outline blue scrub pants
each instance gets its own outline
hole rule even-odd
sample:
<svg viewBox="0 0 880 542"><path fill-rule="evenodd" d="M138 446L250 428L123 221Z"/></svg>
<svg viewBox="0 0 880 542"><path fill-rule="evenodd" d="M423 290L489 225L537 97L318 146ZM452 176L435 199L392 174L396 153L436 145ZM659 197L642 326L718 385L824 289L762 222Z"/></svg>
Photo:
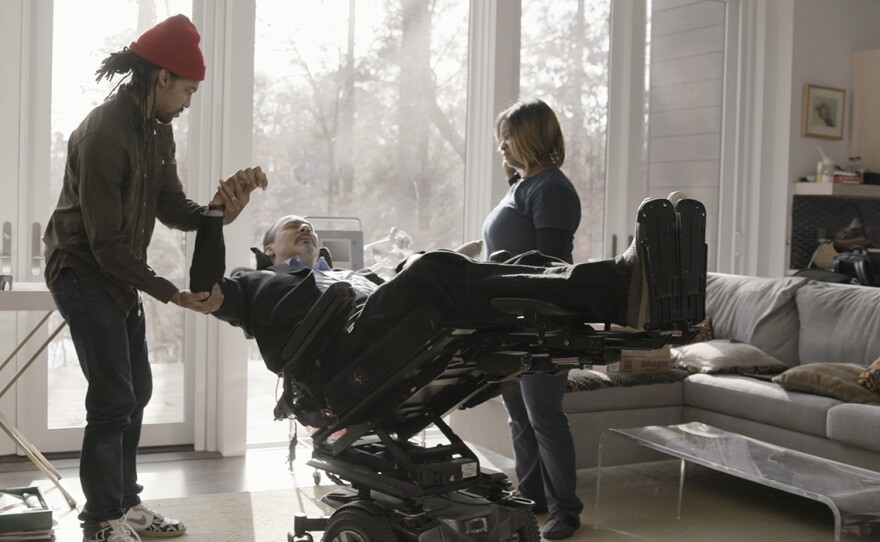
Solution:
<svg viewBox="0 0 880 542"><path fill-rule="evenodd" d="M583 510L583 504L576 492L576 460L574 443L567 417L562 408L562 400L567 381L567 374L555 375L528 375L504 390L502 397L508 413L515 458L515 469L518 482L517 493L536 502L536 509L565 512L577 515Z"/></svg>

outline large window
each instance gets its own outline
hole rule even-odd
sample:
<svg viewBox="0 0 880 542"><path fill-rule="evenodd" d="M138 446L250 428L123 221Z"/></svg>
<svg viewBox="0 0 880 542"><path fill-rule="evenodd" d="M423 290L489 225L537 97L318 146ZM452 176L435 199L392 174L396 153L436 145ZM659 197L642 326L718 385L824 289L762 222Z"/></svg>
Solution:
<svg viewBox="0 0 880 542"><path fill-rule="evenodd" d="M605 208L605 163L608 107L608 70L609 58L610 0L570 0L549 2L534 0L525 0L522 9L521 51L520 58L520 93L522 97L537 97L547 102L558 115L566 143L566 159L562 169L576 186L581 199L583 219L575 237L574 261L603 257L603 225Z"/></svg>
<svg viewBox="0 0 880 542"><path fill-rule="evenodd" d="M254 134L255 162L266 165L273 183L273 197L256 199L259 221L254 228L254 240L259 239L268 223L285 214L356 217L362 221L366 241L381 239L394 227L406 231L419 249L452 248L461 242L467 69L468 2L464 0L349 0L297 2L294 15L290 0L258 0L256 16Z"/></svg>
<svg viewBox="0 0 880 542"><path fill-rule="evenodd" d="M382 240L395 228L410 235L415 249L453 248L462 242L464 195L465 129L467 70L468 0L329 0L297 2L294 9L289 0L258 0L256 6L254 109L254 162L267 168L272 184L272 197L255 197L254 244L258 243L269 224L284 214L357 218L361 221L365 243ZM265 396L250 398L255 410L249 423L248 441L252 444L268 438L260 421L274 398ZM263 390L274 389L274 376L267 372L254 347L251 358L251 379L264 380ZM278 437L286 434L286 427L275 425Z"/></svg>
<svg viewBox="0 0 880 542"><path fill-rule="evenodd" d="M161 20L178 13L191 14L192 0L91 0L86 11L83 2L76 0L54 0L51 141L51 201L47 202L46 217L50 215L62 185L69 136L91 109L102 103L120 81L117 75L112 82L96 82L95 72L104 58L128 45L132 39ZM160 397L145 412L145 423L181 422L184 418L184 311L174 305L165 305L146 295L144 299L148 328L147 332L154 375L154 397ZM61 339L52 343L49 358L48 388L53 399L49 402L48 429L56 429L85 426L85 383L69 334L66 330ZM150 266L183 288L185 280L185 235L157 224L150 247ZM188 115L184 113L174 124L179 173L182 179L186 179ZM56 326L61 318L55 314Z"/></svg>
<svg viewBox="0 0 880 542"><path fill-rule="evenodd" d="M108 96L117 82L94 82L100 61L156 22L176 13L191 14L202 34L208 74L191 112L174 121L179 173L189 192L203 198L232 169L258 163L268 171L271 190L253 197L248 223L235 223L228 256L241 260L277 217L288 214L359 219L365 244L387 238L394 227L410 235L413 249L452 248L478 234L481 223L505 189L490 130L491 119L517 97L540 97L559 114L568 148L564 170L580 193L584 218L575 240L575 261L606 257L624 248L639 200L681 188L706 202L710 216L708 239L714 241L719 179L722 101L733 89L724 83L725 39L732 40L725 14L728 2L719 0L614 2L610 0L95 0L2 0L3 67L19 68L20 84L5 85L0 93L4 158L17 166L4 183L17 184L4 204L15 232L10 265L22 279L39 281L35 245L26 234L44 225L55 204L62 179L68 136L86 114ZM236 449L243 430L240 418L226 422L225 414L243 406L248 392L240 384L238 353L214 347L234 335L223 323L220 341L214 322L146 298L151 359L156 377L155 400L147 412L150 422L193 422L196 447ZM53 342L47 377L39 376L39 397L48 378L49 427L62 429L82 426L84 382L69 337ZM186 236L159 226L152 241L149 264L182 287L186 285ZM254 414L263 420L274 401L275 378L252 353L253 374L268 379L254 386L249 398L266 403ZM274 424L283 436L287 424Z"/></svg>

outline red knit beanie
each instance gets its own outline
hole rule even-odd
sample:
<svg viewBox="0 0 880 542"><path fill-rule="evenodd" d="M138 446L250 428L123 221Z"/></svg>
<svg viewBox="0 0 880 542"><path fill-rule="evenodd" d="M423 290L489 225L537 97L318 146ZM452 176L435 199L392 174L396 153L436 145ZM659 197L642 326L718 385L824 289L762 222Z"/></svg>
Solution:
<svg viewBox="0 0 880 542"><path fill-rule="evenodd" d="M195 81L200 81L204 80L206 70L202 53L199 47L200 36L195 26L185 15L180 14L168 18L147 30L138 38L130 44L129 49L142 58L183 78Z"/></svg>

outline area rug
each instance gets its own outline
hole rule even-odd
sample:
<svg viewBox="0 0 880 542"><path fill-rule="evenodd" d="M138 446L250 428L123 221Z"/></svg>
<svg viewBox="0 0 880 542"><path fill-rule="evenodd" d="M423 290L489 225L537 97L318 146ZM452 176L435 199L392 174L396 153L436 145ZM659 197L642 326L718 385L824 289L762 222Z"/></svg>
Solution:
<svg viewBox="0 0 880 542"><path fill-rule="evenodd" d="M599 529L592 527L596 484L595 469L578 471L578 492L587 507L581 515L583 526L569 542L774 542L826 542L833 539L833 520L829 508L819 503L705 469L692 468L687 478L681 519L676 518L679 464L673 461L624 467L611 467L603 470ZM177 498L146 500L148 505L165 514L185 521L189 532L179 542L287 542L287 535L293 528L295 514L303 513L310 517L328 515L333 511L320 501L321 496L334 489L332 485L306 486L296 488L236 493L223 493ZM56 538L57 542L80 542L82 538L75 512L62 517L57 517ZM855 538L847 535L845 542L866 542L875 538ZM540 525L548 519L545 514L538 517ZM313 532L315 540L321 540L322 532Z"/></svg>

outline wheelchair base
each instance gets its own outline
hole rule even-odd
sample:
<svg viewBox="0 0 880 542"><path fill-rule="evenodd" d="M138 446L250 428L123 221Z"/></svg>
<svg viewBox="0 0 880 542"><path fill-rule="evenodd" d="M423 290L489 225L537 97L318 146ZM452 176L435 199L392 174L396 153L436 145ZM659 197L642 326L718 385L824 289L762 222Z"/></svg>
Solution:
<svg viewBox="0 0 880 542"><path fill-rule="evenodd" d="M502 473L482 470L474 453L441 421L437 420L438 427L449 438L449 444L427 447L394 438L379 429L361 436L339 451L329 442L318 443L308 464L324 472L341 487L321 499L336 510L331 516L319 518L296 517L293 532L288 535L289 542L312 542L310 530L324 531L324 541L357 540L361 542L417 541L422 542L540 542L540 535L532 508L533 502L515 495L510 480Z"/></svg>
<svg viewBox="0 0 880 542"><path fill-rule="evenodd" d="M420 541L425 542L539 542L541 538L536 518L531 509L532 502L512 497L504 501L493 502L485 497L462 490L415 500L402 500L380 494L370 494L351 488L342 488L325 495L322 500L336 510L329 517L313 518L297 515L294 520L294 531L288 534L288 542L313 542L314 538L308 531L324 531L323 542L355 540L366 542Z"/></svg>

